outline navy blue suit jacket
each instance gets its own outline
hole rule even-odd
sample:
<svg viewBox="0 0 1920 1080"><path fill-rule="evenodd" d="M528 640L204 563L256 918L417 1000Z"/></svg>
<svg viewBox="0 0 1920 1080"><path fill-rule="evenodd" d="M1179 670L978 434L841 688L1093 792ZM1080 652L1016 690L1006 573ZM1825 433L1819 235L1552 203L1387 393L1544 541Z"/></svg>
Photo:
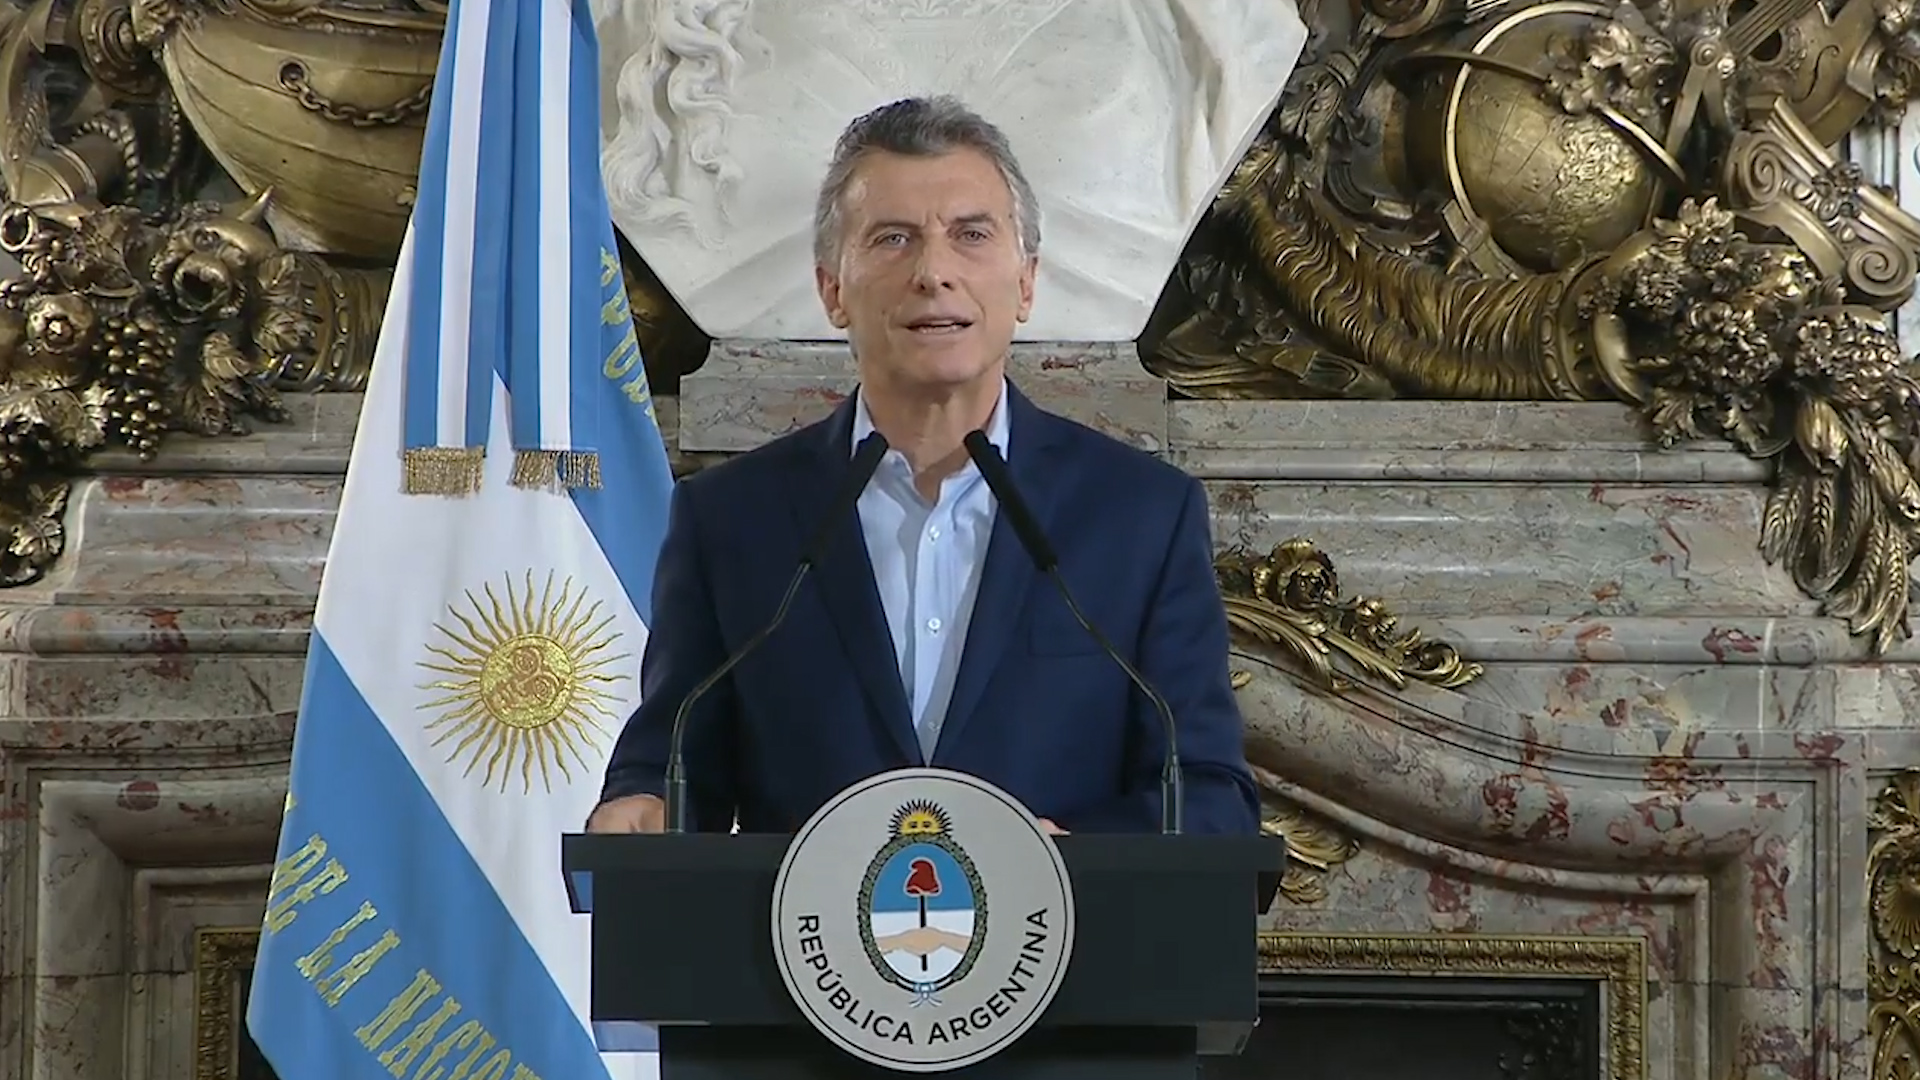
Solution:
<svg viewBox="0 0 1920 1080"><path fill-rule="evenodd" d="M792 832L840 789L879 772L928 763L991 781L1070 832L1157 832L1164 739L1158 714L1084 630L1021 546L1003 509L996 514L951 705L931 761L923 763L857 515L850 509L826 558L811 573L777 632L696 705L684 737L691 829L754 832ZM1185 828L1189 832L1254 833L1259 803L1242 748L1242 722L1229 682L1228 629L1214 574L1206 498L1197 480L1150 455L1039 408L1009 387L1010 471L1058 553L1061 572L1084 611L1167 699L1175 715L1184 772ZM672 716L689 690L771 617L798 559L851 464L852 397L829 418L691 476L676 486L653 589L651 631L642 662L642 704L627 723L611 755L602 798L662 793Z"/></svg>

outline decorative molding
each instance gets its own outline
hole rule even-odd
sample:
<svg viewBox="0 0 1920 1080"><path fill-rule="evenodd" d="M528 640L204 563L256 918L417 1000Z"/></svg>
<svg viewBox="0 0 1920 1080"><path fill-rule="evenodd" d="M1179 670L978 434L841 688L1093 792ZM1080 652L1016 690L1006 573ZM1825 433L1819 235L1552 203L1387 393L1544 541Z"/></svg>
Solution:
<svg viewBox="0 0 1920 1080"><path fill-rule="evenodd" d="M1357 855L1361 848L1360 839L1349 831L1301 807L1276 790L1282 783L1277 776L1256 765L1252 769L1256 782L1261 788L1261 830L1264 834L1281 837L1287 844L1287 863L1278 894L1293 905L1310 906L1328 899L1327 876Z"/></svg>
<svg viewBox="0 0 1920 1080"><path fill-rule="evenodd" d="M244 1030L241 987L245 972L252 968L260 937L259 928L209 927L196 931L194 969L195 1001L194 1025L195 1051L194 1080L241 1080L239 1068L241 1035Z"/></svg>
<svg viewBox="0 0 1920 1080"><path fill-rule="evenodd" d="M1511 935L1405 935L1262 932L1259 938L1259 969L1266 974L1380 974L1461 977L1586 979L1602 983L1608 1080L1646 1080L1646 1035L1648 960L1645 940L1635 937L1584 937Z"/></svg>
<svg viewBox="0 0 1920 1080"><path fill-rule="evenodd" d="M1915 1080L1920 1074L1915 1062L1920 1050L1920 768L1906 768L1883 778L1868 815L1870 846L1865 866L1871 953L1868 971L1869 1028L1873 1057L1871 1075L1878 1080Z"/></svg>
<svg viewBox="0 0 1920 1080"><path fill-rule="evenodd" d="M1401 625L1399 617L1379 598L1344 595L1334 562L1310 540L1294 536L1262 555L1238 546L1216 551L1214 565L1231 632L1241 639L1264 649L1311 685L1329 693L1347 694L1362 680L1398 691L1415 681L1446 689L1461 687L1485 673L1482 665L1465 660L1456 647ZM1245 686L1252 675L1237 670L1232 675L1235 690Z"/></svg>

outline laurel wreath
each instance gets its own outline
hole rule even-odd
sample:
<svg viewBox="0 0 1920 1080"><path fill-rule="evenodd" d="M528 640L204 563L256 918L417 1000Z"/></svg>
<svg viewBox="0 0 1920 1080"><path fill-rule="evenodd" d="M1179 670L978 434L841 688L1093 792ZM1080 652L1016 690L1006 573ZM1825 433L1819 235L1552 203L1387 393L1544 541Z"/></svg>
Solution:
<svg viewBox="0 0 1920 1080"><path fill-rule="evenodd" d="M882 869L895 854L916 843L927 843L940 848L957 862L972 891L974 902L974 929L968 949L953 972L937 982L924 986L925 991L934 991L950 986L966 976L977 961L985 942L988 905L984 886L970 857L947 836L896 836L875 855L866 872L857 896L857 924L864 949L872 965L883 978L907 990L920 991L923 987L903 977L888 964L877 946L869 917L877 881Z"/></svg>

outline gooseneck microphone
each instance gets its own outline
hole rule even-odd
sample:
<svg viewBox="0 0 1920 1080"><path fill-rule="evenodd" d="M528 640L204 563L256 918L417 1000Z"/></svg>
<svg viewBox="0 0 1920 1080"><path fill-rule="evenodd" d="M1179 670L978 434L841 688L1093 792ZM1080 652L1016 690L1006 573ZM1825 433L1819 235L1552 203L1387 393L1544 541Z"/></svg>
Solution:
<svg viewBox="0 0 1920 1080"><path fill-rule="evenodd" d="M842 524L868 484L890 444L876 430L860 441L842 484L811 537L775 611L767 623L745 641L711 673L689 691L679 705L672 724L665 780L666 833L684 833L686 820L686 784L683 742L693 705L772 635L784 620L801 585L812 568L823 561Z"/></svg>
<svg viewBox="0 0 1920 1080"><path fill-rule="evenodd" d="M982 431L975 429L963 439L967 451L1035 566L1050 580L1074 618L1157 710L1167 740L1162 775L1162 833L1175 836L1182 832L1183 808L1182 773L1178 754L1175 718L1166 700L1084 614L1059 571L1057 555L1014 482L1003 457Z"/></svg>

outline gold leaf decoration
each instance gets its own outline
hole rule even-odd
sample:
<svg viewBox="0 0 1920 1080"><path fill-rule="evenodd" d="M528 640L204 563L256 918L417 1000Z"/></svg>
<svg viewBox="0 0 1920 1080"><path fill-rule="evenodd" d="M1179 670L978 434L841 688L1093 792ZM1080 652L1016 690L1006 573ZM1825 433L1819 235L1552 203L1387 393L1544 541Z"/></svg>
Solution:
<svg viewBox="0 0 1920 1080"><path fill-rule="evenodd" d="M1294 538L1283 542L1263 557L1235 547L1217 554L1215 568L1231 628L1243 637L1275 649L1290 666L1319 689L1344 694L1361 677L1394 689L1405 689L1410 679L1446 689L1464 685L1483 674L1482 665L1465 661L1453 646L1429 639L1417 629L1403 629L1397 616L1380 599L1342 596L1338 575L1331 559L1306 539Z"/></svg>
<svg viewBox="0 0 1920 1080"><path fill-rule="evenodd" d="M1280 896L1296 905L1311 905L1323 902L1329 897L1325 880L1330 871L1356 857L1361 847L1359 839L1277 795L1263 792L1262 833L1285 838L1289 860L1279 888Z"/></svg>
<svg viewBox="0 0 1920 1080"><path fill-rule="evenodd" d="M1868 974L1873 1080L1913 1080L1920 1075L1920 769L1907 769L1889 778L1874 801L1868 820L1870 839L1867 868L1872 954Z"/></svg>

